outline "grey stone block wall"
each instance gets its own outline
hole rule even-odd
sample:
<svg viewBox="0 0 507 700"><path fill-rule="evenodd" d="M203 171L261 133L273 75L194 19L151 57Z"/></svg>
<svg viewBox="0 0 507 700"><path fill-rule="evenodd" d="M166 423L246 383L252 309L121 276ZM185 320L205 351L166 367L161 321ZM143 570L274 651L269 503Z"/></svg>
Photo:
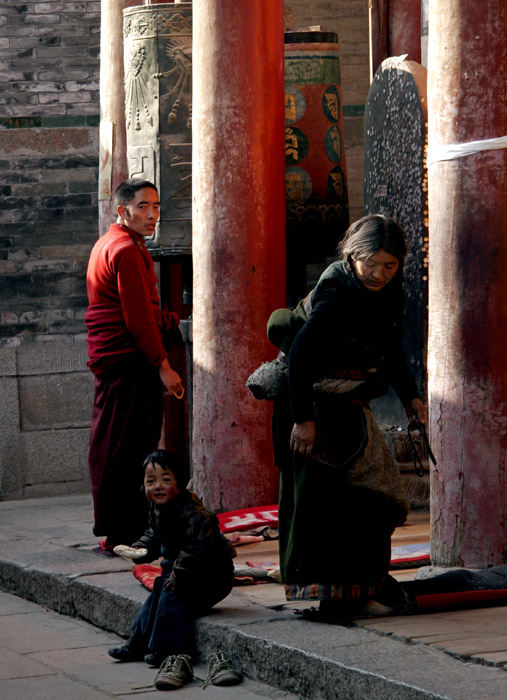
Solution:
<svg viewBox="0 0 507 700"><path fill-rule="evenodd" d="M0 189L0 273L2 280L0 291L0 336L4 339L32 333L71 334L84 332L83 316L87 303L85 273L90 250L97 237L97 196L98 136L96 128L82 127L64 128L0 129Z"/></svg>
<svg viewBox="0 0 507 700"><path fill-rule="evenodd" d="M0 498L4 500L89 492L87 457L94 380L86 365L87 354L84 315L87 306L86 268L90 250L98 235L97 189L98 165L100 2L35 2L0 2Z"/></svg>
<svg viewBox="0 0 507 700"><path fill-rule="evenodd" d="M98 114L99 94L100 1L64 2L42 2L35 0L18 1L6 0L0 4L0 69L2 80L0 96L0 114L5 117L25 117L33 115L39 118L53 116Z"/></svg>
<svg viewBox="0 0 507 700"><path fill-rule="evenodd" d="M85 492L90 491L87 461L89 429L93 396L93 378L86 366L87 350L84 336L52 338L31 335L25 342L2 344L0 350L0 499L7 500Z"/></svg>

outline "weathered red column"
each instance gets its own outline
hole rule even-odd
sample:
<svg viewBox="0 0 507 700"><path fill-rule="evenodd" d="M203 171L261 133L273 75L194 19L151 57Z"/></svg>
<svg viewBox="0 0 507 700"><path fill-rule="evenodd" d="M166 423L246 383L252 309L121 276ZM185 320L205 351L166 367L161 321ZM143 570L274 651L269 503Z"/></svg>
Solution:
<svg viewBox="0 0 507 700"><path fill-rule="evenodd" d="M484 567L507 563L507 486L506 463L507 429L507 215L506 149L498 148L456 158L447 146L461 143L461 154L468 143L507 135L506 91L507 53L505 46L505 3L478 3L474 0L449 0L444 3L434 0L430 4L429 91L429 206L430 228L429 317L429 379L431 439L438 463L432 475L431 532L431 557L434 564L446 566Z"/></svg>
<svg viewBox="0 0 507 700"><path fill-rule="evenodd" d="M370 65L370 82L372 82L375 74L382 61L389 57L389 13L388 9L389 5L389 0L370 0L369 5L369 43Z"/></svg>
<svg viewBox="0 0 507 700"><path fill-rule="evenodd" d="M390 56L396 56L404 54L408 54L407 59L412 61L421 62L421 0L389 0L389 48Z"/></svg>
<svg viewBox="0 0 507 700"><path fill-rule="evenodd" d="M407 59L421 63L421 0L370 0L369 7L370 57L370 82L382 61L389 57L407 54Z"/></svg>
<svg viewBox="0 0 507 700"><path fill-rule="evenodd" d="M116 218L116 213L113 209L112 194L118 185L128 177L126 149L123 44L123 9L141 3L136 0L101 0L100 87L100 134L98 211L99 215L99 235L104 234L110 225Z"/></svg>
<svg viewBox="0 0 507 700"><path fill-rule="evenodd" d="M284 57L282 0L238 2L234 0L210 0L194 3L193 36L193 260L194 271L193 320L194 375L193 450L194 487L211 509L226 510L277 502L278 475L273 465L270 432L271 403L255 400L244 386L248 376L262 361L274 358L274 349L266 339L266 322L272 310L285 304L285 250Z"/></svg>

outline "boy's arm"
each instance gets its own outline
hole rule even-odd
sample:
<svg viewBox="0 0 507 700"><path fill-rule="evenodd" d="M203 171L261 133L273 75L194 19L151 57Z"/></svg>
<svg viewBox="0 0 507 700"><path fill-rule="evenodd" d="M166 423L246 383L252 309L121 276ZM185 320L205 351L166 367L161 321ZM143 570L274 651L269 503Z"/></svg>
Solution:
<svg viewBox="0 0 507 700"><path fill-rule="evenodd" d="M189 519L186 529L184 541L179 554L174 562L172 571L165 585L166 590L177 590L180 586L186 588L197 583L196 577L202 574L203 566L210 550L210 545L222 538L215 515L207 519L194 513Z"/></svg>
<svg viewBox="0 0 507 700"><path fill-rule="evenodd" d="M148 563L159 558L161 554L160 541L158 538L151 527L146 530L146 532L137 541L132 544L132 547L137 548L146 548L148 551L146 555L135 560L135 564Z"/></svg>

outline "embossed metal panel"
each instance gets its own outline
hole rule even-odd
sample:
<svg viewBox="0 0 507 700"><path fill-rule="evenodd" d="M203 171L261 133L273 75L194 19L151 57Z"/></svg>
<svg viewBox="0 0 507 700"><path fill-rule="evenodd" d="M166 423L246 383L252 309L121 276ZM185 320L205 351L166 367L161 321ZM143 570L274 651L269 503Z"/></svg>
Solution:
<svg viewBox="0 0 507 700"><path fill-rule="evenodd" d="M160 4L124 9L125 116L127 135L127 152L129 176L146 178L158 186L161 198L161 216L154 235L147 243L152 253L162 255L191 254L192 173L191 168L192 24L192 3Z"/></svg>

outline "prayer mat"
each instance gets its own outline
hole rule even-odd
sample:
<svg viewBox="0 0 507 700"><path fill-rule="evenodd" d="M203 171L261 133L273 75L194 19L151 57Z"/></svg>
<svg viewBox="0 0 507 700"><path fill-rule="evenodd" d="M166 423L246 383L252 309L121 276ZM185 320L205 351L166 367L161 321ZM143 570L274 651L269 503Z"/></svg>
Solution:
<svg viewBox="0 0 507 700"><path fill-rule="evenodd" d="M415 603L415 608L409 612L416 613L445 611L507 604L507 565L503 565L481 570L453 569L427 579L408 581L402 583L403 589Z"/></svg>
<svg viewBox="0 0 507 700"><path fill-rule="evenodd" d="M234 586L251 585L262 583L272 583L277 582L272 573L267 569L254 567L249 565L235 567L234 576ZM133 575L138 580L149 590L153 590L154 582L157 577L161 575L162 570L160 566L149 564L138 564L133 567Z"/></svg>
<svg viewBox="0 0 507 700"><path fill-rule="evenodd" d="M139 564L134 566L132 571L135 578L141 582L148 590L152 591L153 589L155 579L161 575L162 570L160 566L149 564Z"/></svg>
<svg viewBox="0 0 507 700"><path fill-rule="evenodd" d="M220 530L224 533L249 530L264 526L268 526L275 529L278 525L278 505L270 505L268 506L261 506L231 511L217 514L219 522Z"/></svg>
<svg viewBox="0 0 507 700"><path fill-rule="evenodd" d="M396 570L426 566L430 564L430 543L420 543L418 544L409 544L402 546L393 547L391 552L390 571Z"/></svg>

